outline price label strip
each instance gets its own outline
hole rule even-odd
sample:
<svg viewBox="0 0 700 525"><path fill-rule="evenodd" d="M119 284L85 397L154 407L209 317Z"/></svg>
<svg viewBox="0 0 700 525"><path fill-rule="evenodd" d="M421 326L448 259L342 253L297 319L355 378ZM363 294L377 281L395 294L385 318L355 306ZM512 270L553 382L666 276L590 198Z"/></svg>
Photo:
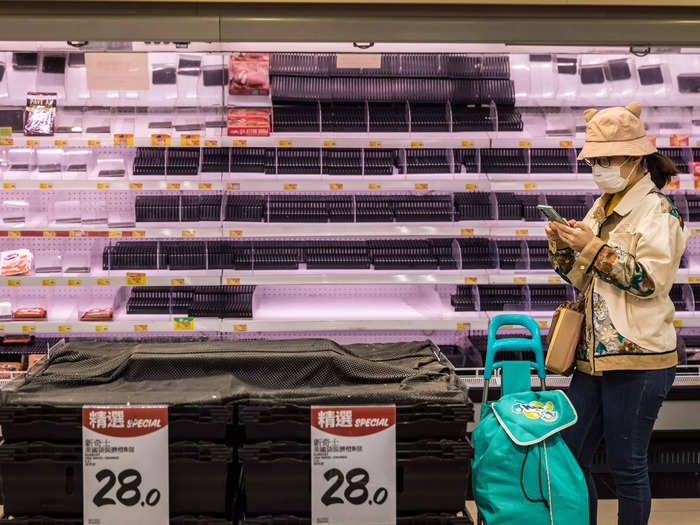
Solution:
<svg viewBox="0 0 700 525"><path fill-rule="evenodd" d="M311 412L311 494L312 524L345 525L396 524L396 406L363 406L329 407L312 406Z"/></svg>
<svg viewBox="0 0 700 525"><path fill-rule="evenodd" d="M168 410L166 406L84 406L82 410L83 468L83 506L84 522L93 525L169 525L169 515Z"/></svg>

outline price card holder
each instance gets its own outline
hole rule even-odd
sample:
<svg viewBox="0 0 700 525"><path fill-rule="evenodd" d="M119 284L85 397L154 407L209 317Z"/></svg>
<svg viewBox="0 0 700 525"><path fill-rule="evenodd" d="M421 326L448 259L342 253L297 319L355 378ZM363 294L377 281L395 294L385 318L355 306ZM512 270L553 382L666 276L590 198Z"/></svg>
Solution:
<svg viewBox="0 0 700 525"><path fill-rule="evenodd" d="M169 525L168 410L166 406L130 406L83 406L82 411L83 470L83 506L84 522L97 525L138 524Z"/></svg>
<svg viewBox="0 0 700 525"><path fill-rule="evenodd" d="M365 525L381 523L387 524L396 523L396 406L361 406L331 407L311 406L311 496L312 524L323 523L330 525Z"/></svg>

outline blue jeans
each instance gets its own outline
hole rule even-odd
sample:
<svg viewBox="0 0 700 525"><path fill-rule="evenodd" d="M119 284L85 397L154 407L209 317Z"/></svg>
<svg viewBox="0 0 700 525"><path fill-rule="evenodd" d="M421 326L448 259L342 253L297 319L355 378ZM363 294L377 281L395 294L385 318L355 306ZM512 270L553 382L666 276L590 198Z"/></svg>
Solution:
<svg viewBox="0 0 700 525"><path fill-rule="evenodd" d="M592 376L576 371L573 376L568 394L578 414L578 423L562 432L562 436L579 463L586 478L589 492L590 524L597 525L597 493L591 474L592 459L604 437L608 463L614 476L618 501L618 525L647 525L651 508L651 498L648 471L647 454L654 424L660 408L674 381L676 369L672 367L667 369L642 371L629 370L604 372L603 376Z"/></svg>

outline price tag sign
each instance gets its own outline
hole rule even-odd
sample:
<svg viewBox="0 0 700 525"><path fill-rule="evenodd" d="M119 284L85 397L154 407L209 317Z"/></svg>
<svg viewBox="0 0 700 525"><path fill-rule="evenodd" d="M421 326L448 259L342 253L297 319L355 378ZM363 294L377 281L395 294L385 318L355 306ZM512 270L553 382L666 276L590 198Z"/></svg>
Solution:
<svg viewBox="0 0 700 525"><path fill-rule="evenodd" d="M396 406L363 406L329 407L312 406L311 412L311 494L312 524L345 525L396 524Z"/></svg>
<svg viewBox="0 0 700 525"><path fill-rule="evenodd" d="M168 525L169 519L168 410L166 406L85 406L82 410L83 467L83 506L84 522L93 525Z"/></svg>

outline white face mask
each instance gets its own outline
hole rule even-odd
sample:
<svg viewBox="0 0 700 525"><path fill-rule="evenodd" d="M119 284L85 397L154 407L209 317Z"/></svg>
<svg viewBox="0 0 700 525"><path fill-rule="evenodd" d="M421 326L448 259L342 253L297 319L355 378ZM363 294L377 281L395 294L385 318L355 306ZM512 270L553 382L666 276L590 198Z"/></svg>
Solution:
<svg viewBox="0 0 700 525"><path fill-rule="evenodd" d="M621 176L621 166L627 162L626 160L622 165L618 166L602 167L596 163L592 168L593 176L595 184L603 191L610 193L616 193L626 188L629 182L629 180Z"/></svg>

